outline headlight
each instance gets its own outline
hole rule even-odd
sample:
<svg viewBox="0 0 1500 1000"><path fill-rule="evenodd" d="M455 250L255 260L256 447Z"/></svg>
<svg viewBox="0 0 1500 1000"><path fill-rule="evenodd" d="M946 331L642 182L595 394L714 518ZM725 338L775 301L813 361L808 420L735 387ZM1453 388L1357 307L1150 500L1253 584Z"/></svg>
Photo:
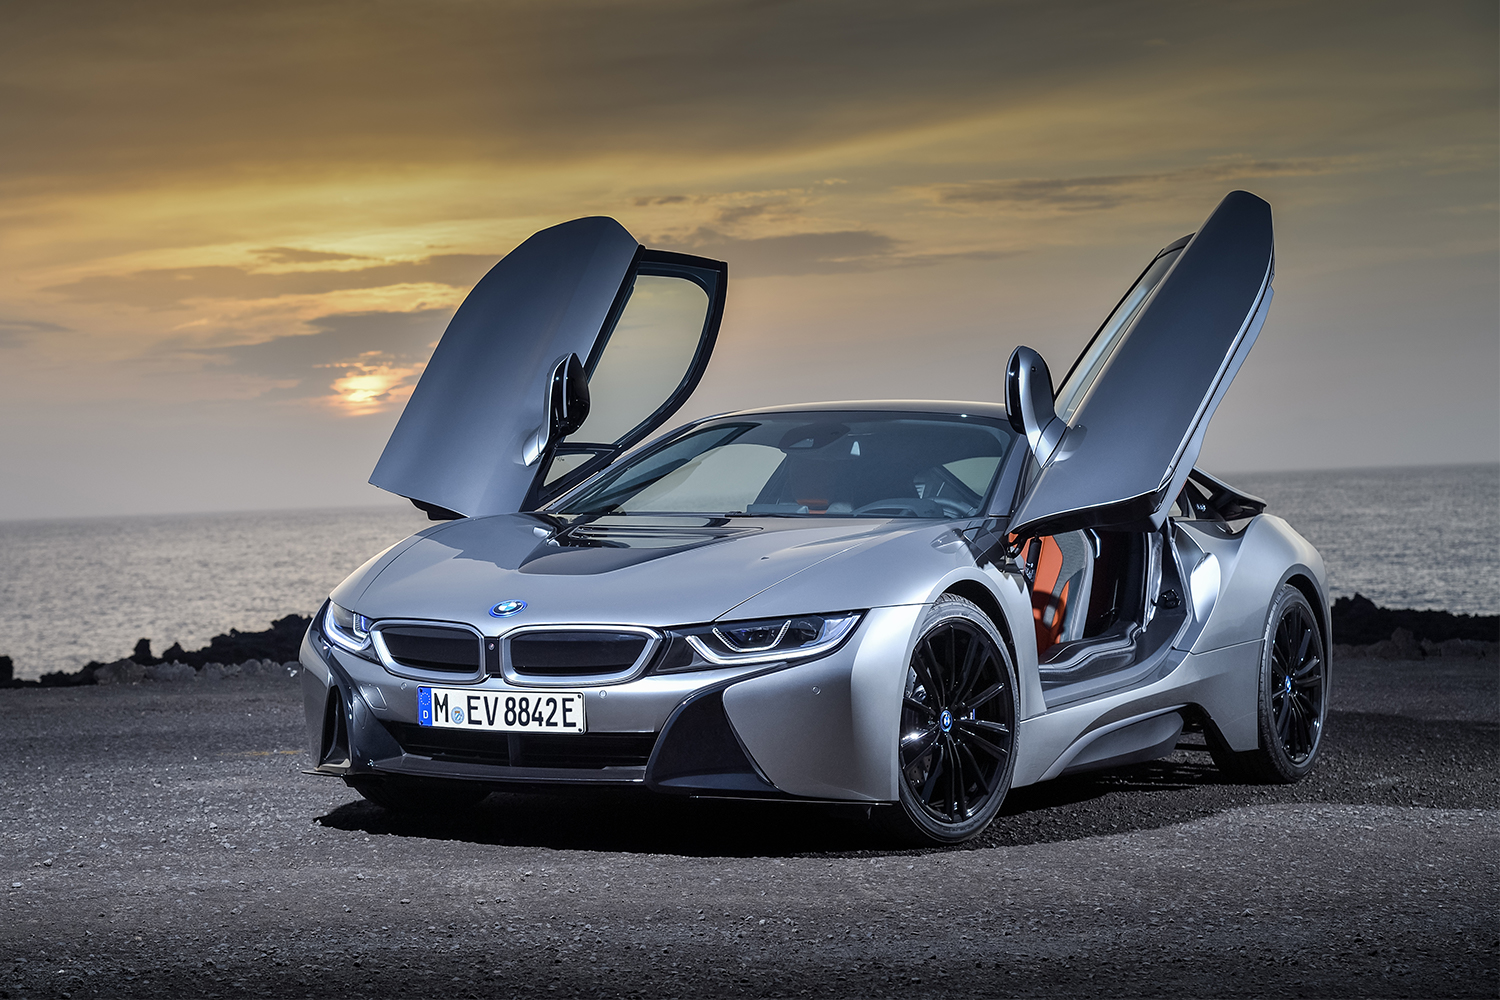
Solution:
<svg viewBox="0 0 1500 1000"><path fill-rule="evenodd" d="M669 644L657 663L656 672L673 672L744 664L800 660L828 653L845 640L860 620L862 611L724 623L671 630L668 634Z"/></svg>
<svg viewBox="0 0 1500 1000"><path fill-rule="evenodd" d="M324 634L333 643L349 652L373 659L370 634L370 620L364 616L357 614L330 601L324 618L323 627Z"/></svg>

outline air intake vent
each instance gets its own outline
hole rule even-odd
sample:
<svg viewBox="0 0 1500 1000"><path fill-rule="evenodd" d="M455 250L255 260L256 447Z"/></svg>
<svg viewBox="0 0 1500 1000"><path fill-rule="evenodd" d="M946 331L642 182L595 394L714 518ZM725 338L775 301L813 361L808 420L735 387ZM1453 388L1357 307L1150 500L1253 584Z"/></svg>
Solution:
<svg viewBox="0 0 1500 1000"><path fill-rule="evenodd" d="M542 677L578 677L623 674L632 670L654 642L650 636L642 633L595 630L525 632L507 641L508 664L515 675Z"/></svg>
<svg viewBox="0 0 1500 1000"><path fill-rule="evenodd" d="M379 633L390 656L398 664L417 669L465 674L474 674L479 671L481 662L480 638L474 633L460 628L436 626L404 625L393 625L380 628Z"/></svg>
<svg viewBox="0 0 1500 1000"><path fill-rule="evenodd" d="M527 767L597 769L624 767L644 767L649 759L657 737L655 733L593 733L561 736L548 734L513 734L452 730L386 722L384 726L397 740L405 752L443 761L481 764L499 767Z"/></svg>

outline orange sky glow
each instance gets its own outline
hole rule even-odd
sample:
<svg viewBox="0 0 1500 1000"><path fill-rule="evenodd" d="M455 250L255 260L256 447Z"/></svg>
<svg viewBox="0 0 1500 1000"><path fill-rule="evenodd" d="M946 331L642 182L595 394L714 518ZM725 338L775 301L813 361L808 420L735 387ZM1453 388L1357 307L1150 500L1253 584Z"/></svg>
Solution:
<svg viewBox="0 0 1500 1000"><path fill-rule="evenodd" d="M0 15L0 347L0 518L388 502L364 481L446 321L480 274L533 231L580 215L611 214L646 244L728 260L731 286L719 351L684 418L738 406L827 398L998 398L1005 356L1025 342L1063 370L1154 250L1190 230L1234 187L1266 196L1277 216L1278 292L1264 335L1220 411L1203 458L1216 471L1495 461L1500 455L1500 307L1497 303L1497 24L1493 3L680 3L9 4Z"/></svg>

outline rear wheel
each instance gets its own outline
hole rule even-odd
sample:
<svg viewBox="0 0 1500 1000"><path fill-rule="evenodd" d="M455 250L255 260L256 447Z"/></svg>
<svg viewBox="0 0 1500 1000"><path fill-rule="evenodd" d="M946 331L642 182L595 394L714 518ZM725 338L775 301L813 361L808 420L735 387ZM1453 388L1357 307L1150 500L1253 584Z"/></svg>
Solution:
<svg viewBox="0 0 1500 1000"><path fill-rule="evenodd" d="M936 602L927 613L906 674L898 740L899 805L876 810L875 819L889 833L909 843L948 844L967 840L983 831L997 813L1009 787L1014 766L1015 726L1015 670L1007 649L993 622L975 604L950 594Z"/></svg>
<svg viewBox="0 0 1500 1000"><path fill-rule="evenodd" d="M1210 727L1209 747L1220 770L1239 780L1257 783L1290 783L1300 780L1312 768L1320 748L1327 707L1329 665L1314 610L1305 596L1294 585L1284 585L1269 610L1263 647L1257 709L1259 745L1255 750L1236 752Z"/></svg>

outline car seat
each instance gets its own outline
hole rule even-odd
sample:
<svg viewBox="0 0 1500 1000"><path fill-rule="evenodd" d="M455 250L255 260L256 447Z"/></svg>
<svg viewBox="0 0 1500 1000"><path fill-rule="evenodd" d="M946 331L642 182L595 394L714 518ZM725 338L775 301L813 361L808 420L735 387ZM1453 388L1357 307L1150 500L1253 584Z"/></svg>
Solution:
<svg viewBox="0 0 1500 1000"><path fill-rule="evenodd" d="M1093 574L1093 550L1084 531L1041 537L1032 588L1032 605L1039 660L1053 645L1082 638Z"/></svg>

